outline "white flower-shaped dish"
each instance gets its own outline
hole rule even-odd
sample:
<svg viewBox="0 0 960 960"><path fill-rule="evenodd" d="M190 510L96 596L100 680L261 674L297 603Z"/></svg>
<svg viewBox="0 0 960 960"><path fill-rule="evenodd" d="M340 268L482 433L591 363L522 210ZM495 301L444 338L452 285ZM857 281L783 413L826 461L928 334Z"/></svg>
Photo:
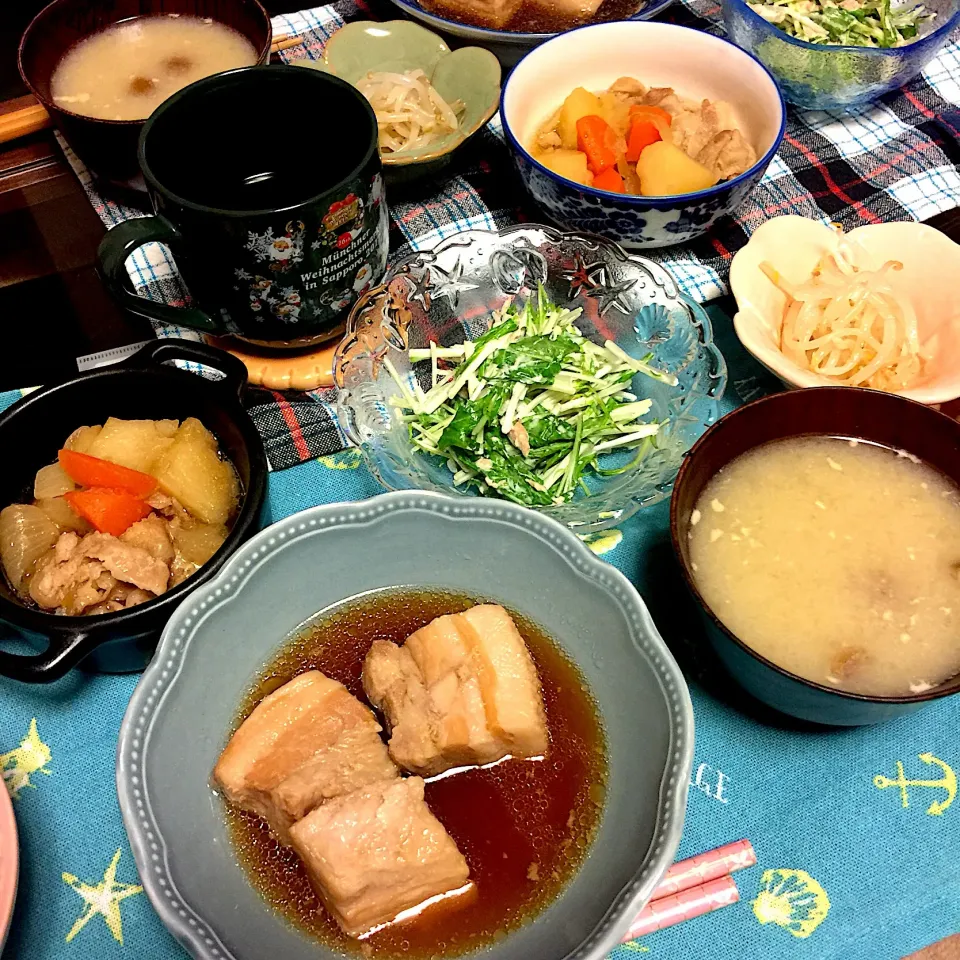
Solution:
<svg viewBox="0 0 960 960"><path fill-rule="evenodd" d="M919 381L900 395L927 404L939 404L960 397L960 301L957 297L954 278L960 273L960 247L935 228L908 221L862 226L841 237L831 226L798 216L780 216L760 226L732 261L729 282L739 310L734 319L735 331L746 349L789 387L836 385L836 381L800 367L781 352L778 343L786 296L760 271L760 263L769 262L785 279L797 283L807 279L822 256L845 242L858 266L879 266L890 259L901 262L904 268L888 276L895 293L909 300L917 314L921 344L936 335L936 349Z"/></svg>

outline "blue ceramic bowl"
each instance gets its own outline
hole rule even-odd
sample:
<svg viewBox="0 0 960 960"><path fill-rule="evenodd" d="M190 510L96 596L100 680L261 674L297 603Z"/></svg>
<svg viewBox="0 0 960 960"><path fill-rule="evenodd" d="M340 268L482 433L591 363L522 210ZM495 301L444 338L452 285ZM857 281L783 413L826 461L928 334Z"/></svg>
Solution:
<svg viewBox="0 0 960 960"><path fill-rule="evenodd" d="M941 50L960 21L960 0L924 0L924 8L936 14L936 18L925 25L921 39L905 46L887 49L813 44L791 37L752 11L744 0L723 0L723 13L727 32L731 39L761 60L775 76L786 100L801 107L824 110L848 108L863 104L903 85L919 73Z"/></svg>
<svg viewBox="0 0 960 960"><path fill-rule="evenodd" d="M520 176L528 192L550 218L564 229L599 234L629 249L655 248L686 242L706 232L714 222L740 205L762 176L779 147L785 129L785 106L774 78L759 61L727 40L696 30L665 23L624 21L583 27L558 36L530 52L515 68L503 89L501 104L502 126ZM706 190L680 195L655 197L629 196L587 187L556 174L538 162L528 150L538 130L576 86L599 91L625 75L652 87L673 87L680 96L726 101L732 105L742 133L754 146L760 160L744 174Z"/></svg>

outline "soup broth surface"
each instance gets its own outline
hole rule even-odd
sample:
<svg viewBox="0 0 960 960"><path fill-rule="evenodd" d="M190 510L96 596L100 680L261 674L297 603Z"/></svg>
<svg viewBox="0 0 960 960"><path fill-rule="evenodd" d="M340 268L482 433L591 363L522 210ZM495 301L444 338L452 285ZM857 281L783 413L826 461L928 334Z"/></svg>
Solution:
<svg viewBox="0 0 960 960"><path fill-rule="evenodd" d="M86 38L69 50L57 66L51 78L51 94L54 101L65 109L95 118L117 120L137 120L147 118L158 105L178 90L200 79L222 71L254 64L258 56L252 44L236 30L212 19L170 14L135 18L113 25Z"/></svg>
<svg viewBox="0 0 960 960"><path fill-rule="evenodd" d="M550 735L550 747L545 760L505 760L487 767L450 771L426 782L425 800L465 856L478 896L454 899L429 906L413 919L387 927L359 942L345 937L323 907L295 853L271 838L263 820L227 807L227 824L241 864L259 893L289 921L338 951L365 958L417 958L427 960L460 955L488 944L535 916L557 896L587 856L602 814L607 778L606 744L598 710L579 671L538 627L511 611L539 672ZM236 724L240 724L263 697L306 670L316 669L343 683L356 696L366 703L361 682L362 663L375 638L402 643L410 634L440 615L461 612L484 600L441 591L399 590L385 592L345 605L319 619L291 641L264 670L241 707Z"/></svg>
<svg viewBox="0 0 960 960"><path fill-rule="evenodd" d="M810 437L770 442L735 459L707 484L691 517L690 554L695 582L711 610L744 643L783 668L812 681L871 696L894 696L925 691L960 672L960 489L932 467L903 452L842 438Z"/></svg>

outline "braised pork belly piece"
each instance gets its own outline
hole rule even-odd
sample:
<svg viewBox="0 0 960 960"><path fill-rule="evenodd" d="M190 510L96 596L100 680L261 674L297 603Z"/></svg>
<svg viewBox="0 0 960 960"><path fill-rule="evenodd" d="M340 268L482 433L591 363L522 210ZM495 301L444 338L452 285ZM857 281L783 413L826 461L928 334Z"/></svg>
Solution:
<svg viewBox="0 0 960 960"><path fill-rule="evenodd" d="M430 777L460 765L484 765L506 757L529 758L545 755L549 741L539 679L531 656L510 615L501 605L481 604L461 613L439 617L411 635L402 646L386 641L374 641L363 667L363 685L368 698L386 717L391 733L390 754L402 768Z"/></svg>
<svg viewBox="0 0 960 960"><path fill-rule="evenodd" d="M231 737L214 770L214 778L230 802L265 819L276 837L287 844L290 826L323 802L374 782L396 778L399 774L379 735L381 728L371 710L351 695L343 685L314 669L299 675L263 699Z"/></svg>
<svg viewBox="0 0 960 960"><path fill-rule="evenodd" d="M379 781L325 803L290 828L291 845L303 861L312 883L344 933L356 938L398 918L401 914L445 894L470 895L469 868L455 843L424 801L424 781L417 777Z"/></svg>

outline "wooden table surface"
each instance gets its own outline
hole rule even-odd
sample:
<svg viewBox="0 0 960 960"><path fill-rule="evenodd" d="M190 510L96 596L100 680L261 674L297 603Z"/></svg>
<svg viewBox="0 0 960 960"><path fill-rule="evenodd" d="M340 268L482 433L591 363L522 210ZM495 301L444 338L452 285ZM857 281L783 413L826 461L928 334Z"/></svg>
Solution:
<svg viewBox="0 0 960 960"><path fill-rule="evenodd" d="M105 231L49 130L15 142L0 146L0 319L3 325L4 344L0 354L0 390L30 386L76 374L78 357L151 338L150 324L125 314L114 304L95 273L96 248ZM0 115L18 107L24 91L15 70L15 48L21 30L46 0L23 0L5 6L0 32ZM960 933L910 956L909 960L960 960ZM936 216L929 222L960 243L960 210ZM288 1L284 9L297 10L304 4ZM275 3L268 5L273 13L282 12Z"/></svg>

